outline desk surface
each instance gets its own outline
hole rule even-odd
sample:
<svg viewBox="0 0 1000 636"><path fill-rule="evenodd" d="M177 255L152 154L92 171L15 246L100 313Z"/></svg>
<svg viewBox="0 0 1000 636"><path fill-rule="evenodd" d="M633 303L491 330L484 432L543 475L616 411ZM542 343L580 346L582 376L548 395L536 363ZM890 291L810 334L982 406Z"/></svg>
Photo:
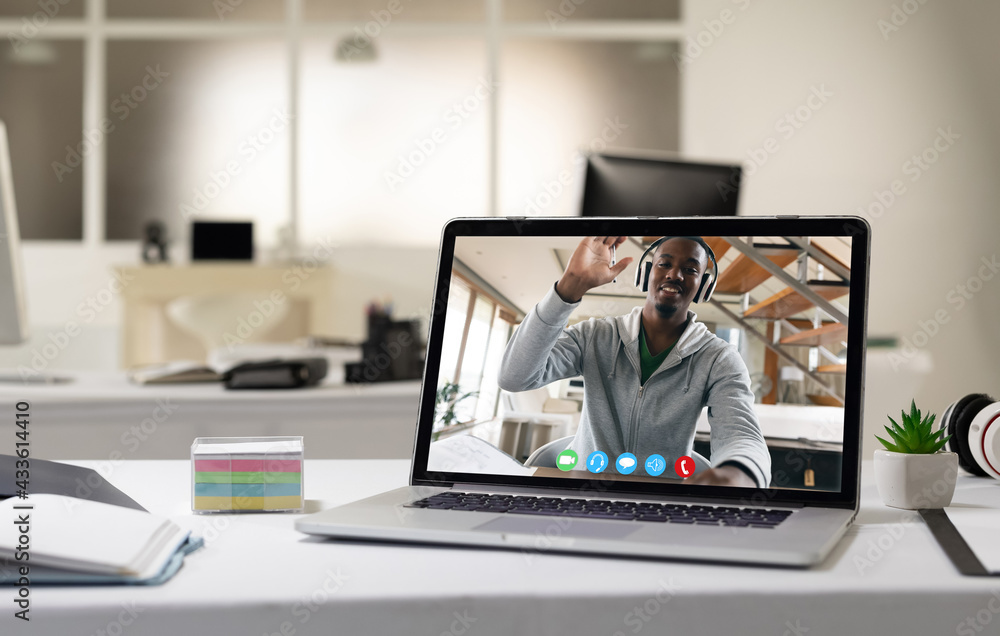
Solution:
<svg viewBox="0 0 1000 636"><path fill-rule="evenodd" d="M297 533L293 528L294 515L195 516L189 512L189 463L184 461L133 461L102 468L110 480L155 513L166 515L206 537L206 548L190 556L177 576L162 587L110 588L34 588L31 629L17 633L74 634L114 633L139 634L415 634L630 634L634 633L831 634L956 634L963 621L977 616L996 620L984 633L993 633L1000 620L989 607L1000 580L960 577L916 513L883 507L873 484L870 462L863 467L863 504L857 522L826 563L806 571L466 549L397 546L324 541ZM407 460L307 460L304 480L310 512L407 484ZM1000 484L962 476L956 501L978 494L995 497ZM0 618L3 633L14 621L9 607ZM77 462L97 468L98 462Z"/></svg>

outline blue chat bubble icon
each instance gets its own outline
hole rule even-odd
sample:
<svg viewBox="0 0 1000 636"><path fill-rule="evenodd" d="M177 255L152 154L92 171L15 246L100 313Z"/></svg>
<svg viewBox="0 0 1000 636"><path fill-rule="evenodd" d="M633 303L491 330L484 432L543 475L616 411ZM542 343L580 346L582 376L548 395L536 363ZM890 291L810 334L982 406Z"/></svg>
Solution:
<svg viewBox="0 0 1000 636"><path fill-rule="evenodd" d="M637 464L637 460L635 455L631 453L623 453L617 458L616 467L619 473L625 475L631 474L635 469Z"/></svg>

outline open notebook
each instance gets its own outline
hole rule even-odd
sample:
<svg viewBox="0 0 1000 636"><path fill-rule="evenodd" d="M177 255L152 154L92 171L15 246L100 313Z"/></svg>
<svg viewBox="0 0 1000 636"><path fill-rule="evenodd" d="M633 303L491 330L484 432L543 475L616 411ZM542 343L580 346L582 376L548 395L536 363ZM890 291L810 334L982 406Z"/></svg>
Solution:
<svg viewBox="0 0 1000 636"><path fill-rule="evenodd" d="M0 518L8 521L0 525L0 584L15 585L21 575L19 568L26 565L30 568L29 579L32 583L107 583L158 584L170 578L179 568L185 555L201 546L202 542L166 518L119 506L50 494L34 494L25 499L11 498L0 502ZM17 559L18 552L28 551L29 557Z"/></svg>

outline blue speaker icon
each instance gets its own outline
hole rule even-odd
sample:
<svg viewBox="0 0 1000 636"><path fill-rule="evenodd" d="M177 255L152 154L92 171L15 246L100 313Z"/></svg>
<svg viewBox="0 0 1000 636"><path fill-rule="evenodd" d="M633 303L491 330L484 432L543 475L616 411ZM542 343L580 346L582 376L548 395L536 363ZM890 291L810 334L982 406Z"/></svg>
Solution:
<svg viewBox="0 0 1000 636"><path fill-rule="evenodd" d="M662 474L666 467L666 462L662 455L654 454L647 458L644 464L645 470L648 475L656 477Z"/></svg>

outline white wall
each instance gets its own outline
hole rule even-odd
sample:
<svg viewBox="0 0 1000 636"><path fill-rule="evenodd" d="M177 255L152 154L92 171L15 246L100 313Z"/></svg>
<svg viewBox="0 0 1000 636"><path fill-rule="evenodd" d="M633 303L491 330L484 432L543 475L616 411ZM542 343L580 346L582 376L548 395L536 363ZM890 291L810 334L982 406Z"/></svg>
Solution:
<svg viewBox="0 0 1000 636"><path fill-rule="evenodd" d="M957 286L976 276L984 258L1000 257L1000 216L997 212L1000 183L996 175L1000 162L1000 80L995 68L1000 56L1000 7L993 3L955 3L916 1L762 2L758 0L703 0L684 3L688 37L708 42L686 65L682 77L682 149L691 156L743 159L746 170L754 170L747 151L759 151L770 136L778 146L743 184L742 214L856 214L876 201L874 193L889 190L896 179L906 188L878 218L868 216L873 232L869 333L914 338L923 324L934 333L922 348L933 357L934 370L916 396L919 403L941 414L948 403L970 392L991 392L1000 398L1000 275L982 284L980 292L959 306ZM960 135L914 183L905 171L906 161L935 142L940 127ZM820 106L790 135L776 129L776 122L805 103L814 86L832 94ZM909 370L897 365L897 372L868 377L869 403L904 382ZM881 428L885 416L867 411L868 432ZM882 34L878 20L891 24L895 5L899 29ZM934 330L935 314L947 321Z"/></svg>

